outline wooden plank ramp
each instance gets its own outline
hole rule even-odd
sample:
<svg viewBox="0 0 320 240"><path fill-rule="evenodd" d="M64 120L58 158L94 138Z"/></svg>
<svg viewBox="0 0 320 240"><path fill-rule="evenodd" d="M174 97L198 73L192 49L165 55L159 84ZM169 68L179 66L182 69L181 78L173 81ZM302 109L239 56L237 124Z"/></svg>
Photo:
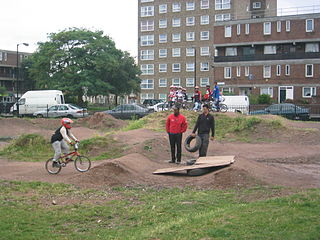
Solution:
<svg viewBox="0 0 320 240"><path fill-rule="evenodd" d="M198 158L194 165L182 165L184 166L178 165L175 167L168 168L158 169L152 173L155 174L160 174L177 172L187 170L199 169L208 168L218 167L231 165L235 160L235 156L210 156L206 157L202 157Z"/></svg>

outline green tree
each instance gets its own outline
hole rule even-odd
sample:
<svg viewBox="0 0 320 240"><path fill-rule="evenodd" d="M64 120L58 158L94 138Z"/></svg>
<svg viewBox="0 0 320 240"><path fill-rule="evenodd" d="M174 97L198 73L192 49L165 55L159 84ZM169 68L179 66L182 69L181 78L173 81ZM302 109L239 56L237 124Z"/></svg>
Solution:
<svg viewBox="0 0 320 240"><path fill-rule="evenodd" d="M89 96L106 95L111 94L122 95L139 91L140 80L138 76L140 72L132 57L127 53L116 48L114 42L108 36L104 36L102 31L92 31L84 29L73 28L56 33L49 34L49 41L40 43L37 51L28 60L28 67L27 71L31 79L35 80L36 89L58 89L63 91L67 97L77 97L79 103L82 102L82 97L85 93Z"/></svg>
<svg viewBox="0 0 320 240"><path fill-rule="evenodd" d="M261 94L258 98L258 104L271 104L272 99L270 95L266 94Z"/></svg>

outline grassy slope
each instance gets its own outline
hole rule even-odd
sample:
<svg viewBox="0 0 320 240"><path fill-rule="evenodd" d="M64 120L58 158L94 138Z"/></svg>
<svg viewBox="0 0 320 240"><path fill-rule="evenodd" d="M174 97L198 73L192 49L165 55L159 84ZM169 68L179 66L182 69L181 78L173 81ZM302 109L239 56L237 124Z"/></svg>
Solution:
<svg viewBox="0 0 320 240"><path fill-rule="evenodd" d="M320 239L320 190L310 190L283 197L273 197L280 194L283 189L277 188L262 188L222 191L215 190L171 189L154 190L150 189L113 189L108 192L84 190L80 190L68 185L39 183L0 182L0 239L11 240L26 239L300 239ZM60 204L59 199L69 199L77 200L77 202L65 205ZM50 205L53 199L57 201L58 205ZM106 198L115 199L117 200L106 200ZM100 204L91 204L98 201ZM92 203L86 202L91 199Z"/></svg>

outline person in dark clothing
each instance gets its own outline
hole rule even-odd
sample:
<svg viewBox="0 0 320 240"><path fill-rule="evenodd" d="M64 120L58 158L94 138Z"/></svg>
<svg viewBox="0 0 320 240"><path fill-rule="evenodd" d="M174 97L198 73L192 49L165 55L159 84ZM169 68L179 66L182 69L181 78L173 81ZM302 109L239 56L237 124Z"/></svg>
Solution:
<svg viewBox="0 0 320 240"><path fill-rule="evenodd" d="M196 136L196 132L198 129L198 136L202 139L202 143L199 149L199 157L204 157L208 154L207 153L209 142L209 138L212 142L214 140L215 130L215 124L213 115L209 114L209 107L206 103L203 106L203 112L200 116L199 114L196 124L192 133L191 136L195 137ZM211 137L209 137L210 131L212 132Z"/></svg>
<svg viewBox="0 0 320 240"><path fill-rule="evenodd" d="M166 130L169 135L169 139L171 150L171 161L168 162L170 163L175 163L180 164L181 162L181 151L182 135L187 129L187 122L185 117L181 114L180 113L180 109L177 105L172 108L174 109L174 113L170 115L167 119L166 124ZM177 149L177 155L176 152L176 147Z"/></svg>

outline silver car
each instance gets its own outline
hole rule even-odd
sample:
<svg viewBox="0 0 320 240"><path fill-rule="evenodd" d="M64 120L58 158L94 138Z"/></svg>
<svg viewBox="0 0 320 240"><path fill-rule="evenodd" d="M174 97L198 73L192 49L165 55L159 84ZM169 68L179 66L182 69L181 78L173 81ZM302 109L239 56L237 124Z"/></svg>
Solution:
<svg viewBox="0 0 320 240"><path fill-rule="evenodd" d="M73 104L58 104L60 105L56 105L52 106L46 110L38 111L34 113L33 112L33 116L38 118L47 117L57 118L62 117L76 118L87 117L88 115L87 109L83 108L80 107Z"/></svg>

